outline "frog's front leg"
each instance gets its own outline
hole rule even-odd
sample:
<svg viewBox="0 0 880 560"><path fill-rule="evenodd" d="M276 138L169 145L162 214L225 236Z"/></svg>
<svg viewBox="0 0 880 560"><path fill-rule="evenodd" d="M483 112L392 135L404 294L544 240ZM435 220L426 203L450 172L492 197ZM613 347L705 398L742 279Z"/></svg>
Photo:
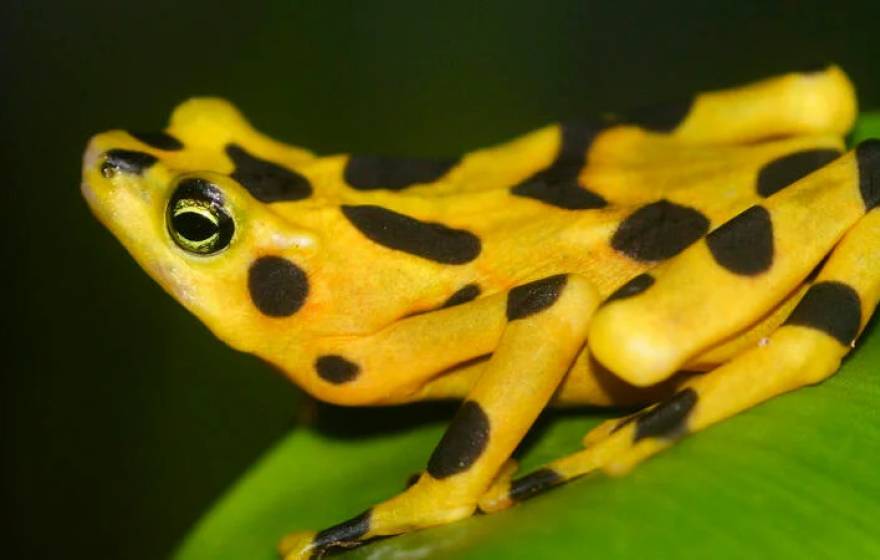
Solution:
<svg viewBox="0 0 880 560"><path fill-rule="evenodd" d="M486 368L475 384L428 461L427 468L415 484L399 495L375 506L355 518L320 532L293 533L282 541L280 550L287 560L316 556L331 548L356 546L373 537L398 534L425 527L446 523L469 516L474 512L478 498L487 488L553 394L578 351L584 344L590 318L599 301L599 294L585 279L574 275L556 275L511 289L504 303L507 323L501 338Z"/></svg>

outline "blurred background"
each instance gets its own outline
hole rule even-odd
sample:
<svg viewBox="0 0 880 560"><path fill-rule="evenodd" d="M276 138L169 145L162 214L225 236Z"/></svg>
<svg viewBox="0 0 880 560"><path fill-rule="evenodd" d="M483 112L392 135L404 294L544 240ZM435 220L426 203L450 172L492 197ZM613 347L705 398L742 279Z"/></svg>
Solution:
<svg viewBox="0 0 880 560"><path fill-rule="evenodd" d="M167 556L203 511L301 416L303 396L258 360L230 351L147 278L112 237L93 220L79 194L80 155L90 134L109 128L160 130L173 106L191 95L221 95L235 102L260 130L323 153L346 151L430 156L451 155L508 138L553 120L636 106L831 61L841 64L856 83L863 108L880 108L879 2L663 2L503 1L243 2L227 9L216 2L4 2L0 12L3 100L0 109L6 303L3 307L2 488L6 520L5 558L154 558Z"/></svg>

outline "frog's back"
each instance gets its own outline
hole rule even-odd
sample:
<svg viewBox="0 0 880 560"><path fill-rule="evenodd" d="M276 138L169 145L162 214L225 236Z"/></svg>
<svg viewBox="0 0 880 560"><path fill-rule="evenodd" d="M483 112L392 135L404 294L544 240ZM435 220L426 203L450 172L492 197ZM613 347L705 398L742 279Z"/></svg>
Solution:
<svg viewBox="0 0 880 560"><path fill-rule="evenodd" d="M217 296L196 297L193 282L214 285L219 293L228 282L239 282L260 255L296 250L295 264L308 284L308 297L302 296L299 327L324 336L373 332L405 316L499 292L533 279L567 271L582 274L605 296L632 277L676 255L719 224L768 194L767 172L806 173L839 154L855 111L849 81L834 66L816 75L792 74L740 88L731 102L730 92L705 94L618 120L550 125L504 144L442 161L355 155L316 156L309 151L270 139L253 129L229 103L215 99L193 99L178 107L165 134L133 136L119 130L99 136L93 142L86 161L110 152L150 160L139 180L153 184L159 200L186 176L204 177L216 183L236 205L238 251L227 250L210 265L230 273L181 278L182 266L154 262L180 259L164 250L160 259L143 242L132 252L161 283L197 313L226 314ZM753 100L786 98L766 92L818 95L831 101L808 113ZM142 220L152 236L164 235L161 208ZM777 120L774 130L786 138L765 139L767 114ZM743 99L742 117L729 126L739 99ZM723 106L725 127L716 127L719 102ZM123 240L133 233L108 223Z"/></svg>

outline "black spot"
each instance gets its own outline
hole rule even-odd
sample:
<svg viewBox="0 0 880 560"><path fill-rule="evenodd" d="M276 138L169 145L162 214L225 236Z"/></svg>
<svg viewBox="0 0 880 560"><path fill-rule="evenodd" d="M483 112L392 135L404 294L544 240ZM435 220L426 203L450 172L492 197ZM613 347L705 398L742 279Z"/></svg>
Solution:
<svg viewBox="0 0 880 560"><path fill-rule="evenodd" d="M371 510L367 510L354 518L318 532L315 536L313 546L319 551L326 551L329 547L347 548L351 545L355 546L359 544L358 540L370 530Z"/></svg>
<svg viewBox="0 0 880 560"><path fill-rule="evenodd" d="M559 151L553 163L548 167L534 174L511 189L512 194L535 199L556 207L572 210L597 209L606 206L607 202L600 196L579 183L578 176L586 164L586 154L595 136L602 130L601 126L565 123L560 125L561 138Z"/></svg>
<svg viewBox="0 0 880 560"><path fill-rule="evenodd" d="M817 170L840 156L840 151L832 149L814 149L796 152L782 156L764 165L758 173L757 182L757 191L763 197L767 197Z"/></svg>
<svg viewBox="0 0 880 560"><path fill-rule="evenodd" d="M650 131L665 133L671 132L681 124L690 112L694 101L693 97L682 99L640 108L627 112L621 120L625 123L633 124Z"/></svg>
<svg viewBox="0 0 880 560"><path fill-rule="evenodd" d="M659 404L655 407L639 415L636 420L636 429L633 442L649 437L660 437L670 439L676 438L684 433L686 420L690 412L698 399L697 393L689 387L677 393Z"/></svg>
<svg viewBox="0 0 880 560"><path fill-rule="evenodd" d="M670 202L665 199L641 207L621 222L611 239L611 244L613 248L638 261L659 261L675 256L706 234L709 227L709 220L695 209Z"/></svg>
<svg viewBox="0 0 880 560"><path fill-rule="evenodd" d="M357 377L360 372L360 367L356 364L351 362L339 355L325 355L318 358L315 363L315 368L319 376L323 379L334 384L341 384L351 381Z"/></svg>
<svg viewBox="0 0 880 560"><path fill-rule="evenodd" d="M255 305L263 314L273 317L285 317L293 314L302 306L308 293L308 280L304 271L291 262L284 258L276 256L264 256L256 260L249 269L248 285L251 298Z"/></svg>
<svg viewBox="0 0 880 560"><path fill-rule="evenodd" d="M482 454L487 446L490 434L490 423L488 418L480 405L473 401L465 401L462 405L428 461L427 472L436 479L443 479L467 470Z"/></svg>
<svg viewBox="0 0 880 560"><path fill-rule="evenodd" d="M454 229L438 223L426 222L377 206L369 205L361 206L342 206L341 209L346 218L362 233L369 239L383 246L444 264L464 264L477 258L481 250L480 239L468 231Z"/></svg>
<svg viewBox="0 0 880 560"><path fill-rule="evenodd" d="M516 195L536 199L552 206L570 210L598 209L606 206L607 202L599 195L580 186L576 178L557 180L534 176L513 188L511 192Z"/></svg>
<svg viewBox="0 0 880 560"><path fill-rule="evenodd" d="M441 308L446 308L451 307L472 301L480 295L481 291L478 285L474 284L468 284L463 287L451 295L441 306Z"/></svg>
<svg viewBox="0 0 880 560"><path fill-rule="evenodd" d="M861 142L856 149L856 155L858 166L860 189L863 200L867 210L871 210L880 204L880 139L871 139Z"/></svg>
<svg viewBox="0 0 880 560"><path fill-rule="evenodd" d="M831 253L824 256L813 268L807 276L805 277L804 282L809 284L813 282L818 276L831 256Z"/></svg>
<svg viewBox="0 0 880 560"><path fill-rule="evenodd" d="M130 135L139 141L153 148L166 151L174 151L181 150L184 146L180 140L173 136L163 131L156 132L129 132Z"/></svg>
<svg viewBox="0 0 880 560"><path fill-rule="evenodd" d="M560 295L567 281L567 275L559 274L531 282L514 288L508 293L506 311L508 321L521 319L541 311L553 305Z"/></svg>
<svg viewBox="0 0 880 560"><path fill-rule="evenodd" d="M643 292L653 285L655 281L654 277L647 273L643 273L636 276L621 286L605 299L605 303L616 300L632 297Z"/></svg>
<svg viewBox="0 0 880 560"><path fill-rule="evenodd" d="M143 152L120 149L112 149L105 153L105 160L101 167L101 171L104 176L108 178L117 172L141 175L146 170L157 162L157 157Z"/></svg>
<svg viewBox="0 0 880 560"><path fill-rule="evenodd" d="M706 241L715 261L729 271L739 275L756 275L769 269L772 263L774 254L773 228L770 214L764 207L755 205L744 211L708 234Z"/></svg>
<svg viewBox="0 0 880 560"><path fill-rule="evenodd" d="M299 200L309 197L312 192L311 185L305 177L293 171L278 164L258 158L252 155L239 145L232 143L226 146L226 152L236 167L230 176L244 187L253 197L262 202L293 201Z"/></svg>
<svg viewBox="0 0 880 560"><path fill-rule="evenodd" d="M817 329L833 337L846 346L850 345L857 336L861 320L861 308L859 295L853 288L843 283L834 281L828 281L813 284L784 323L788 325L797 325Z"/></svg>
<svg viewBox="0 0 880 560"><path fill-rule="evenodd" d="M362 155L353 155L349 157L344 170L344 179L352 187L359 190L375 190L379 189L396 190L401 190L415 184L426 183L437 181L458 163L458 159L438 160Z"/></svg>
<svg viewBox="0 0 880 560"><path fill-rule="evenodd" d="M564 478L557 472L549 468L542 468L512 482L509 491L509 495L512 500L519 502L529 499L540 493L559 485L564 482Z"/></svg>
<svg viewBox="0 0 880 560"><path fill-rule="evenodd" d="M628 425L633 423L639 418L640 414L631 414L616 423L614 427L610 430L609 435L615 433L619 431Z"/></svg>

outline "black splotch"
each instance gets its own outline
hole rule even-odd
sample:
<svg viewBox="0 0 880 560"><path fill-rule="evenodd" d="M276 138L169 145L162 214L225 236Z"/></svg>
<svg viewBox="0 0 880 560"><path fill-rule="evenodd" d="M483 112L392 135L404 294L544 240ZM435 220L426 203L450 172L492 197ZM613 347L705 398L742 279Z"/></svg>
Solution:
<svg viewBox="0 0 880 560"><path fill-rule="evenodd" d="M764 207L755 205L749 208L711 232L706 237L707 244L716 262L732 273L749 276L761 273L769 269L772 264L774 253L773 228L770 214Z"/></svg>
<svg viewBox="0 0 880 560"><path fill-rule="evenodd" d="M473 401L465 401L462 405L428 461L427 472L436 479L442 479L467 470L483 453L488 443L490 435L490 421L480 405Z"/></svg>
<svg viewBox="0 0 880 560"><path fill-rule="evenodd" d="M315 368L319 376L326 381L335 384L342 384L353 380L360 374L360 367L356 364L338 355L326 355L318 357L315 363Z"/></svg>
<svg viewBox="0 0 880 560"><path fill-rule="evenodd" d="M822 167L840 156L840 151L833 149L813 149L800 151L782 156L764 165L758 173L757 182L757 192L763 197L767 197L779 191Z"/></svg>
<svg viewBox="0 0 880 560"><path fill-rule="evenodd" d="M567 275L559 274L531 282L511 289L507 296L506 314L508 321L522 319L552 306L559 297L567 281Z"/></svg>
<svg viewBox="0 0 880 560"><path fill-rule="evenodd" d="M707 233L710 224L709 220L695 209L670 202L666 200L660 200L641 207L621 222L611 239L611 244L613 248L638 261L658 261L670 258L678 254Z"/></svg>
<svg viewBox="0 0 880 560"><path fill-rule="evenodd" d="M813 282L824 268L832 253L829 253L824 256L813 268L807 276L805 277L804 282L808 284Z"/></svg>
<svg viewBox="0 0 880 560"><path fill-rule="evenodd" d="M148 153L136 151L120 149L113 149L108 151L104 154L105 158L101 168L102 174L106 177L112 176L116 172L121 172L131 174L140 175L158 161L156 157Z"/></svg>
<svg viewBox="0 0 880 560"><path fill-rule="evenodd" d="M605 303L621 299L632 297L643 292L653 285L655 281L654 277L647 273L643 273L634 277L626 283L621 286L605 299Z"/></svg>
<svg viewBox="0 0 880 560"><path fill-rule="evenodd" d="M880 139L870 139L862 142L856 147L856 157L858 166L860 190L866 209L869 211L880 205Z"/></svg>
<svg viewBox="0 0 880 560"><path fill-rule="evenodd" d="M129 132L130 135L139 141L153 148L166 151L176 151L181 150L184 146L180 140L168 133L163 131L155 131L151 132Z"/></svg>
<svg viewBox="0 0 880 560"><path fill-rule="evenodd" d="M621 120L625 123L633 124L650 131L665 133L672 132L682 123L689 113L694 101L694 96L664 103L652 105L628 111Z"/></svg>
<svg viewBox="0 0 880 560"><path fill-rule="evenodd" d="M372 511L368 510L351 519L321 531L316 534L314 538L313 545L318 551L324 552L331 547L347 548L360 543L356 542L367 533L370 529Z"/></svg>
<svg viewBox="0 0 880 560"><path fill-rule="evenodd" d="M616 423L612 428L608 434L614 434L628 425L633 423L639 418L640 414L631 414Z"/></svg>
<svg viewBox="0 0 880 560"><path fill-rule="evenodd" d="M601 126L569 123L560 124L561 141L559 150L555 159L550 166L534 174L511 189L512 194L535 199L553 206L570 210L598 209L606 206L607 202L599 195L580 184L578 177L586 163L586 154L596 135L602 130Z"/></svg>
<svg viewBox="0 0 880 560"><path fill-rule="evenodd" d="M639 415L636 419L636 428L634 438L634 442L650 437L660 437L670 439L676 438L684 433L687 417L698 399L697 393L690 387L675 394L651 409Z"/></svg>
<svg viewBox="0 0 880 560"><path fill-rule="evenodd" d="M509 491L509 497L514 501L520 502L531 498L564 482L564 478L558 473L550 468L541 468L531 473L512 482Z"/></svg>
<svg viewBox="0 0 880 560"><path fill-rule="evenodd" d="M244 187L253 197L262 202L295 201L309 197L312 192L312 188L308 180L302 175L271 161L264 160L252 155L239 145L231 143L226 146L226 152L235 166L235 170L229 175Z"/></svg>
<svg viewBox="0 0 880 560"><path fill-rule="evenodd" d="M788 325L796 325L808 327L822 331L838 340L842 344L848 346L857 336L861 320L861 307L859 295L853 288L846 284L835 281L827 281L812 285L784 323Z"/></svg>
<svg viewBox="0 0 880 560"><path fill-rule="evenodd" d="M454 229L438 223L426 222L378 206L364 205L360 206L342 206L341 209L346 218L362 233L369 239L383 246L444 264L464 264L477 258L481 250L481 243L477 236L465 230Z"/></svg>
<svg viewBox="0 0 880 560"><path fill-rule="evenodd" d="M248 286L251 298L255 305L263 314L273 317L282 317L289 316L298 311L305 301L309 287L308 280L305 272L293 263L284 258L276 256L264 256L256 260L250 267L248 277Z"/></svg>
<svg viewBox="0 0 880 560"><path fill-rule="evenodd" d="M607 201L599 195L580 186L576 178L560 180L534 176L513 188L511 192L516 195L535 199L556 207L571 210L580 210L601 208L607 205Z"/></svg>
<svg viewBox="0 0 880 560"><path fill-rule="evenodd" d="M446 308L451 307L472 301L480 295L481 291L477 284L467 284L451 295L441 306L441 308Z"/></svg>
<svg viewBox="0 0 880 560"><path fill-rule="evenodd" d="M345 181L352 187L358 190L401 190L415 184L435 182L439 179L458 163L459 159L437 160L366 155L351 155L348 160L343 173Z"/></svg>

